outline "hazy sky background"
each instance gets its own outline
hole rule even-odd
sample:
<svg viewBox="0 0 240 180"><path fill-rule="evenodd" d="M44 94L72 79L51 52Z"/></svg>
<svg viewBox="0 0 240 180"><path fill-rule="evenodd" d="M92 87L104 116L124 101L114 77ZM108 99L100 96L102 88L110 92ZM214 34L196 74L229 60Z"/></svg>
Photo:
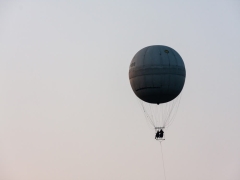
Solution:
<svg viewBox="0 0 240 180"><path fill-rule="evenodd" d="M163 171L160 145L154 140L154 131L149 128L135 96L131 89L128 78L129 63L137 51L146 46L153 45L167 45L179 52L185 63L187 76L180 106L175 120L166 133L166 140L163 144L163 149L167 180L240 180L240 37L240 0L165 1L161 0L99 1L53 1L42 0L28 1L0 0L0 180L148 180L156 180L163 179Z"/></svg>

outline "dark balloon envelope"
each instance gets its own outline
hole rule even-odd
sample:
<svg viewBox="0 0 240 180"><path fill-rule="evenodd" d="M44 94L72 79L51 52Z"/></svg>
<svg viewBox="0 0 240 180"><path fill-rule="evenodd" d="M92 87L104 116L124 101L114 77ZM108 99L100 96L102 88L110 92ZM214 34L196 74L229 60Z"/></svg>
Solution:
<svg viewBox="0 0 240 180"><path fill-rule="evenodd" d="M178 96L182 90L185 82L186 72L184 63L180 55L173 49L169 47L161 45L155 45L146 47L137 52L133 58L130 65L129 74L130 83L133 90L137 97L146 102L155 104L159 104L168 102L172 100Z"/></svg>

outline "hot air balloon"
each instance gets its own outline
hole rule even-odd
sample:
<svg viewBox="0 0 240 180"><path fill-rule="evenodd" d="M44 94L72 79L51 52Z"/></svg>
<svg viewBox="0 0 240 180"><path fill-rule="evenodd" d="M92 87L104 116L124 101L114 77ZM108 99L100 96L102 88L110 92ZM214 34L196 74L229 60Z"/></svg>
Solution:
<svg viewBox="0 0 240 180"><path fill-rule="evenodd" d="M133 58L130 64L129 71L129 78L132 89L135 94L139 99L139 102L143 110L145 116L149 123L155 128L156 134L155 138L158 140L165 140L164 131L173 121L177 111L181 96L181 92L184 86L186 76L186 72L184 63L180 55L173 49L167 46L161 45L152 45L144 48L137 52Z"/></svg>

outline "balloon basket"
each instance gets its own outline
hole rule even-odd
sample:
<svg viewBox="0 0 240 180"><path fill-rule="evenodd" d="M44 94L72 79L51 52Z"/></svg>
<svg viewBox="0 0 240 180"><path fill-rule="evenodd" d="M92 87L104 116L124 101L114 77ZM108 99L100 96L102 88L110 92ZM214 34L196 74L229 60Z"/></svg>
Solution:
<svg viewBox="0 0 240 180"><path fill-rule="evenodd" d="M166 127L155 127L155 138L157 141L161 141L160 142L165 140L165 136L164 129Z"/></svg>

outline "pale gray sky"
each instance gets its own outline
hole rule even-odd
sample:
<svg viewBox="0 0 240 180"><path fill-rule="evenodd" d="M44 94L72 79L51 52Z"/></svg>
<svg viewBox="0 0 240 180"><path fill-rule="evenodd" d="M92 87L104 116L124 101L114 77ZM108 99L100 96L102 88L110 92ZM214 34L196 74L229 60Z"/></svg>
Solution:
<svg viewBox="0 0 240 180"><path fill-rule="evenodd" d="M240 1L236 0L169 1L155 0L78 1L14 0L0 0L0 180L128 180L132 179L143 180L149 179L156 180L163 179L163 171L160 147L154 138L154 132L148 127L128 80L128 66L134 54L143 47L157 44L170 46L180 53L185 63L187 76L180 106L175 120L166 133L166 140L163 144L167 180L240 180L240 65Z"/></svg>

